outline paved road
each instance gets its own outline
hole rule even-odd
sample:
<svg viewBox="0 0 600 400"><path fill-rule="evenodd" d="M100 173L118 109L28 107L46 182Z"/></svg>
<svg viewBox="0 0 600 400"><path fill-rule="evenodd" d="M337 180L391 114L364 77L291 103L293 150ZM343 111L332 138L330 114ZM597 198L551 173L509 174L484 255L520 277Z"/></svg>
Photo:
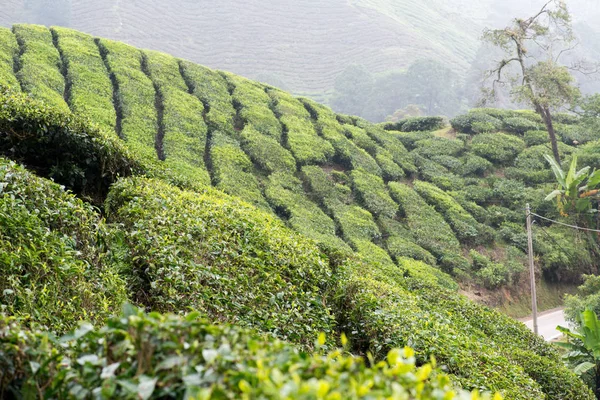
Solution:
<svg viewBox="0 0 600 400"><path fill-rule="evenodd" d="M557 339L562 335L556 329L556 325L567 326L564 315L563 309L558 309L556 310L552 310L545 312L538 316L538 331L541 336L547 341L551 341ZM532 331L533 329L533 320L530 318L520 320L525 323Z"/></svg>

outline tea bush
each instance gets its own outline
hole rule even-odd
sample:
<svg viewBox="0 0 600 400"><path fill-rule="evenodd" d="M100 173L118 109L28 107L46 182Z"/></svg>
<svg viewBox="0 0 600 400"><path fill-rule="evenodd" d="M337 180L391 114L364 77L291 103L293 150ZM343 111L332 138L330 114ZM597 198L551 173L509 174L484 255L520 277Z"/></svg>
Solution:
<svg viewBox="0 0 600 400"><path fill-rule="evenodd" d="M116 183L107 200L107 214L110 221L121 224L125 242L129 249L132 267L128 280L136 300L153 310L164 312L179 312L191 309L200 310L212 320L251 326L284 339L309 345L319 332L331 333L333 324L329 311L322 300L322 291L330 279L331 271L313 242L285 228L278 219L210 188L203 194L183 191L164 183L143 178L133 178Z"/></svg>
<svg viewBox="0 0 600 400"><path fill-rule="evenodd" d="M100 396L126 399L197 398L247 399L254 398L276 399L283 398L375 399L400 398L424 399L441 398L459 400L486 400L492 397L454 388L449 377L433 364L427 363L417 367L413 349L391 349L386 360L370 366L361 358L347 355L341 350L319 351L309 356L283 342L259 337L252 333L232 327L210 325L193 313L183 317L155 313L147 314L128 308L122 316L109 319L105 327L97 330L85 324L73 333L57 340L39 329L24 329L17 320L5 317L0 318L0 364L7 373L0 382L0 394L36 393L45 397L70 399L95 394Z"/></svg>
<svg viewBox="0 0 600 400"><path fill-rule="evenodd" d="M436 256L441 266L452 273L453 268L466 269L469 265L468 261L461 256L460 245L452 230L441 215L431 206L426 203L414 190L407 185L391 181L388 185L392 197L400 206L400 210L406 222L407 226L413 235L416 243Z"/></svg>
<svg viewBox="0 0 600 400"><path fill-rule="evenodd" d="M118 177L146 171L145 163L140 162L112 135L107 134L88 122L67 112L47 106L21 93L9 90L0 92L0 154L25 164L39 174L53 179L79 194L90 198L95 202L101 202L109 187Z"/></svg>
<svg viewBox="0 0 600 400"><path fill-rule="evenodd" d="M502 128L503 125L501 120L495 117L483 112L475 110L466 114L460 115L450 120L451 127L458 132L469 134L486 133L498 131Z"/></svg>
<svg viewBox="0 0 600 400"><path fill-rule="evenodd" d="M428 264L432 265L436 265L436 259L431 253L424 249L416 243L409 230L401 223L395 219L390 218L380 217L377 221L385 240L386 247L391 257L397 260L405 257L423 261Z"/></svg>
<svg viewBox="0 0 600 400"><path fill-rule="evenodd" d="M366 132L364 129L357 127L349 125L344 125L346 135L359 147L363 149L368 152L371 156L375 155L380 147Z"/></svg>
<svg viewBox="0 0 600 400"><path fill-rule="evenodd" d="M354 191L357 195L357 197L364 207L376 216L384 216L390 218L394 218L399 207L389 195L383 180L379 177L365 172L361 170L353 170L350 175Z"/></svg>
<svg viewBox="0 0 600 400"><path fill-rule="evenodd" d="M69 105L74 114L92 119L96 123L108 133L115 132L116 124L116 114L113 102L113 87L97 45L92 37L74 30L54 26L51 30L64 63L63 67L66 72L66 79L70 87Z"/></svg>
<svg viewBox="0 0 600 400"><path fill-rule="evenodd" d="M414 154L415 165L419 168L419 176L423 179L433 183L437 186L445 190L458 190L462 188L465 183L463 179L456 174L451 172L444 166L430 159L428 159L417 154Z"/></svg>
<svg viewBox="0 0 600 400"><path fill-rule="evenodd" d="M100 39L98 43L118 87L118 97L119 101L117 106L121 111L122 115L121 130L120 134L130 149L142 158L148 160L158 160L155 139L159 129L157 110L155 106L156 92L152 82L142 70L142 51L122 43L104 39Z"/></svg>
<svg viewBox="0 0 600 400"><path fill-rule="evenodd" d="M442 155L453 156L459 156L464 150L464 145L461 141L438 137L433 137L435 138L423 139L414 143L415 148L414 153L418 154L425 157L429 157Z"/></svg>
<svg viewBox="0 0 600 400"><path fill-rule="evenodd" d="M210 145L210 157L212 161L212 167L214 178L214 183L216 187L231 195L236 196L264 210L271 210L262 193L260 185L253 172L254 167L251 160L242 150L238 142L234 139L222 133L217 131L213 135Z"/></svg>
<svg viewBox="0 0 600 400"><path fill-rule="evenodd" d="M386 131L374 125L370 125L364 128L368 135L373 139L381 146L391 154L393 161L401 167L405 172L405 173L410 175L416 173L417 170L409 153L397 136Z"/></svg>
<svg viewBox="0 0 600 400"><path fill-rule="evenodd" d="M17 65L17 77L23 90L49 106L53 106L63 111L68 111L68 106L64 99L65 87L64 77L61 73L62 64L59 53L53 44L53 40L50 30L44 26L17 24L12 27L20 49Z"/></svg>
<svg viewBox="0 0 600 400"><path fill-rule="evenodd" d="M415 143L422 140L437 138L434 134L430 132L417 132L409 133L390 131L389 133L400 141L406 149L411 150L415 149Z"/></svg>
<svg viewBox="0 0 600 400"><path fill-rule="evenodd" d="M241 133L241 146L253 162L268 173L281 172L286 171L292 173L296 170L296 162L291 153L280 145L276 140L269 136L264 135L259 132L251 125L247 125Z"/></svg>
<svg viewBox="0 0 600 400"><path fill-rule="evenodd" d="M432 131L440 129L444 127L445 123L443 117L432 117L428 116L426 117L414 117L406 118L396 122L385 123L382 125L384 129L389 130L400 131L404 132L425 131Z"/></svg>
<svg viewBox="0 0 600 400"><path fill-rule="evenodd" d="M487 244L494 240L493 232L489 227L478 222L451 196L434 185L421 181L414 181L414 187L415 191L445 217L446 220L455 232L456 236L461 242L472 245L478 245Z"/></svg>
<svg viewBox="0 0 600 400"><path fill-rule="evenodd" d="M15 75L14 74L14 62L19 53L19 47L16 38L9 28L0 27L0 86L9 87L16 91L20 91L20 84Z"/></svg>
<svg viewBox="0 0 600 400"><path fill-rule="evenodd" d="M233 135L234 131L234 121L236 114L229 91L227 82L221 74L208 68L187 61L179 60L179 65L181 73L188 87L192 89L192 93L202 101L204 108L206 123L211 130L220 130L228 134Z"/></svg>
<svg viewBox="0 0 600 400"><path fill-rule="evenodd" d="M287 132L287 142L290 150L300 165L316 164L324 164L334 155L335 151L331 143L318 136L311 122L308 120L300 118L294 115L286 114L280 116L280 120Z"/></svg>
<svg viewBox="0 0 600 400"><path fill-rule="evenodd" d="M522 135L526 133L524 132L538 130L542 128L542 125L531 120L523 117L514 117L510 118L503 119L503 128L508 132L517 134Z"/></svg>
<svg viewBox="0 0 600 400"><path fill-rule="evenodd" d="M292 229L316 241L319 246L330 256L341 256L350 252L349 246L340 238L336 236L336 227L334 221L322 211L320 207L309 199L306 195L301 181L289 172L282 171L270 175L265 191L265 195L271 206L278 215L282 215Z"/></svg>
<svg viewBox="0 0 600 400"><path fill-rule="evenodd" d="M478 135L473 138L471 145L472 150L475 154L487 159L493 163L502 164L506 164L514 160L521 151L525 148L525 144L523 140L517 137L498 132L499 133L490 133Z"/></svg>
<svg viewBox="0 0 600 400"><path fill-rule="evenodd" d="M207 127L203 119L204 107L201 101L196 97L188 92L188 88L180 72L177 59L162 53L151 51L145 51L143 55L145 67L150 78L157 91L161 104L157 105L162 108L162 146L160 150L164 156L166 166L172 169L181 175L186 174L188 178L200 184L210 185L210 177L204 162L207 137Z"/></svg>
<svg viewBox="0 0 600 400"><path fill-rule="evenodd" d="M233 101L238 111L238 116L244 124L250 124L257 130L265 135L273 137L277 141L281 140L282 128L280 123L270 107L272 101L269 95L265 92L265 88L259 84L241 77L228 73L222 73L230 86L230 90Z"/></svg>
<svg viewBox="0 0 600 400"><path fill-rule="evenodd" d="M62 333L76 327L78 322L85 320L100 323L119 308L127 299L126 285L117 268L107 253L108 230L92 207L65 191L63 187L34 175L6 159L0 158L0 309L2 313L22 317L26 324L40 324L52 331Z"/></svg>
<svg viewBox="0 0 600 400"><path fill-rule="evenodd" d="M461 163L454 172L462 176L482 176L494 169L494 164L484 158L478 156L474 154L468 153L460 159Z"/></svg>
<svg viewBox="0 0 600 400"><path fill-rule="evenodd" d="M524 136L524 140L527 146L530 147L538 145L545 144L549 143L549 139L547 131L539 130L533 130L525 132Z"/></svg>

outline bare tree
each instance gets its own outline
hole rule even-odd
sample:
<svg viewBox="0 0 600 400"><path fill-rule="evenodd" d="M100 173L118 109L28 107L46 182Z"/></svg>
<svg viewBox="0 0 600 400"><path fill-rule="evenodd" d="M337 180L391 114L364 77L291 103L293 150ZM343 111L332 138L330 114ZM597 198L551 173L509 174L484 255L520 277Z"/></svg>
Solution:
<svg viewBox="0 0 600 400"><path fill-rule="evenodd" d="M564 0L550 0L534 15L526 19L515 18L510 25L502 29L486 29L482 39L504 50L505 56L489 73L489 77L493 79L492 87L486 91L487 96L494 98L498 87L509 85L514 100L520 103L529 103L542 119L546 127L551 142L554 159L560 164L560 159L555 131L552 120L552 113L556 110L573 104L580 96L580 92L570 71L570 67L560 64L560 57L577 46L571 26L571 18Z"/></svg>

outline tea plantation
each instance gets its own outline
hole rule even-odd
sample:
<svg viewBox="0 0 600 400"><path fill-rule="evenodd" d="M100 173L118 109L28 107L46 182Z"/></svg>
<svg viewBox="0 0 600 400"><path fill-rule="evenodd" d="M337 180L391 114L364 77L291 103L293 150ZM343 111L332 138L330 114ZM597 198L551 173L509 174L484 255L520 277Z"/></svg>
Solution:
<svg viewBox="0 0 600 400"><path fill-rule="evenodd" d="M0 384L0 395L18 398L128 398L477 399L477 391L508 399L593 399L593 395L576 376L563 367L556 350L513 319L459 295L459 285L472 285L489 291L514 287L525 277L524 204L529 202L537 213L555 217L553 204L542 201L553 184L542 156L550 151L534 113L478 109L451 121L456 137L449 138L440 119L407 120L395 125L373 125L359 118L336 114L319 104L229 73L216 71L182 60L63 28L17 25L11 30L0 28ZM569 282L594 269L594 243L554 226L535 227L535 244L539 266L545 279ZM589 165L600 167L596 150L599 140L575 119L566 118L559 128L564 156L578 153ZM576 240L586 251L574 255L543 240L546 233L559 242Z"/></svg>

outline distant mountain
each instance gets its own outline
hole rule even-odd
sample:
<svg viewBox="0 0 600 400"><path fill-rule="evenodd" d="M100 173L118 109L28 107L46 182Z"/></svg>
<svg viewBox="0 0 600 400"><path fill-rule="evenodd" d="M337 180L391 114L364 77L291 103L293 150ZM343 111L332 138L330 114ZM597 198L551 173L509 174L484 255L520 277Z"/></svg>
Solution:
<svg viewBox="0 0 600 400"><path fill-rule="evenodd" d="M462 77L466 75L477 53L481 29L491 24L505 24L511 17L529 14L539 2L527 2L488 0L481 1L465 0L281 0L277 1L251 0L244 1L222 0L218 2L181 0L162 2L154 0L125 1L117 0L5 0L0 11L0 24L7 27L16 22L23 22L67 26L95 35L123 41L136 46L163 51L212 67L230 71L275 85L300 95L307 95L317 100L325 100L325 95L331 91L336 77L350 64L362 64L372 73L381 73L405 68L418 59L433 58L449 66ZM598 6L590 1L581 0L573 3L577 21L594 21L593 16L598 14Z"/></svg>

